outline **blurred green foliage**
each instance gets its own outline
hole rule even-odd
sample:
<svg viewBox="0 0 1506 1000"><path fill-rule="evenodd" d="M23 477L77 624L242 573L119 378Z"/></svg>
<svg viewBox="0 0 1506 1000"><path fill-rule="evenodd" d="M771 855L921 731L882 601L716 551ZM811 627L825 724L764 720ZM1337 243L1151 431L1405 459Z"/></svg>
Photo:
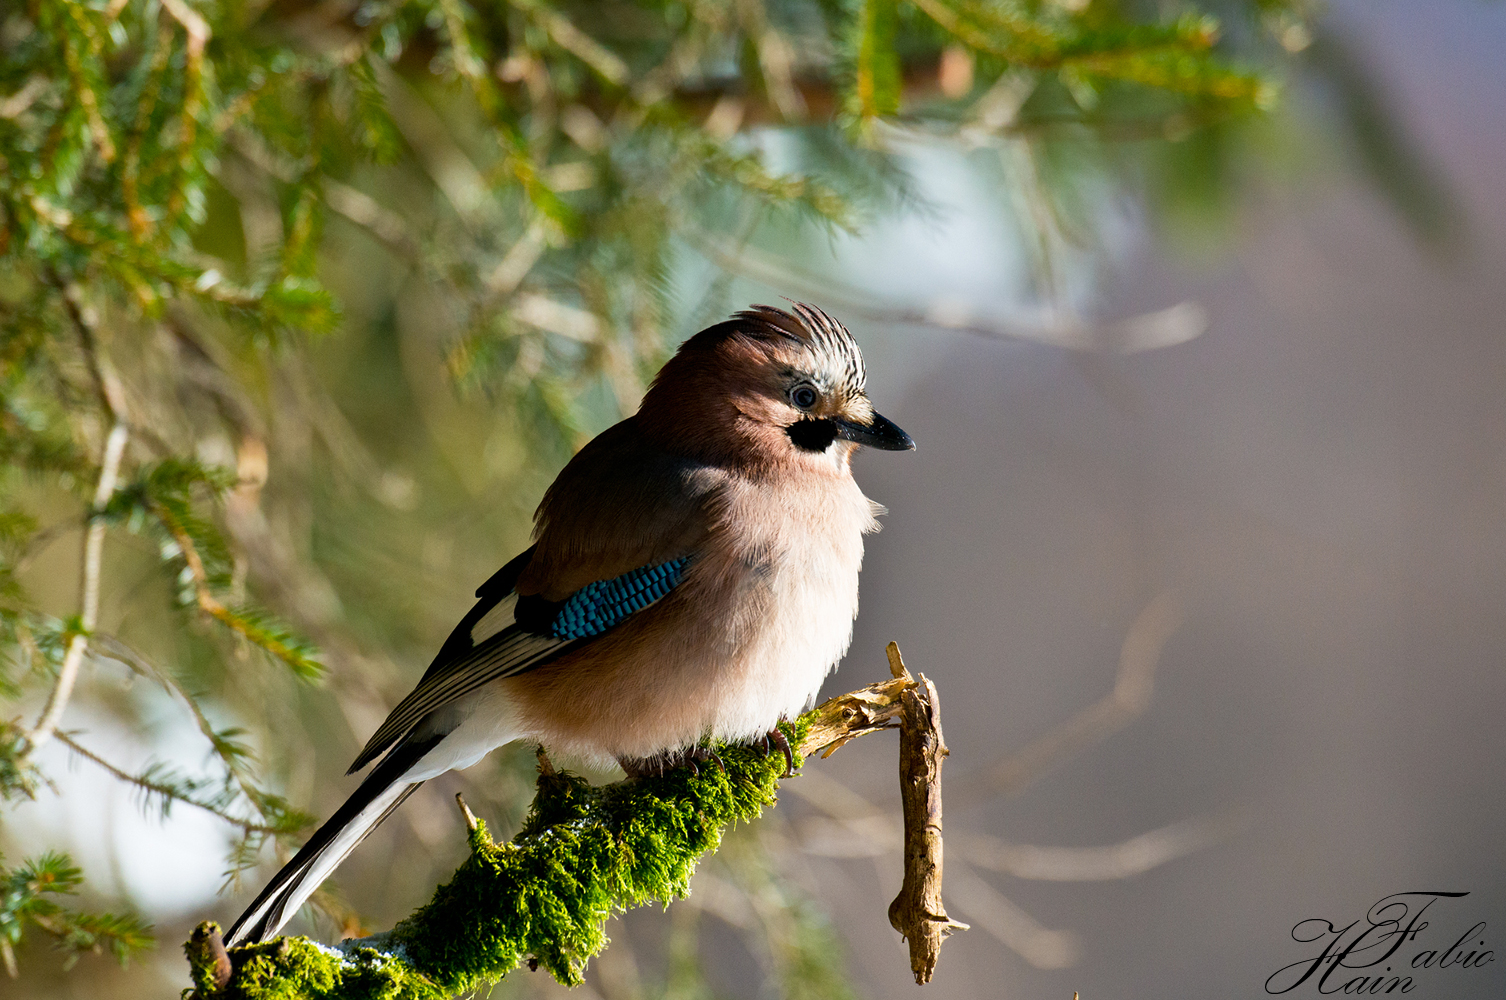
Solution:
<svg viewBox="0 0 1506 1000"><path fill-rule="evenodd" d="M1202 6L1111 0L611 0L581 3L346 0L311 5L279 0L37 0L0 4L0 696L13 703L0 730L0 797L23 800L48 783L37 750L53 739L135 789L165 814L176 804L218 814L234 834L230 879L259 862L269 839L289 848L310 820L276 789L313 758L323 781L434 649L475 585L524 543L529 502L588 434L628 411L674 342L725 308L719 280L691 302L673 285L678 266L701 253L725 265L764 226L829 233L918 206L895 139L1025 151L1041 198L1067 230L1084 176L1130 176L1165 207L1230 198L1238 162L1317 30L1304 0L1227 0ZM80 875L64 856L47 854L1 874L0 941L8 962L27 928L123 958L149 939L139 920L68 912L43 895L78 888ZM158 761L126 769L94 752L66 709L73 695L149 737L146 690L170 699L203 739L208 776ZM790 995L842 977L808 904L781 888L759 851L741 851L738 872L760 907L788 918L758 921ZM1444 204L1382 121L1353 62L1341 63L1346 106L1373 141L1357 143L1426 231ZM694 975L672 962L673 988L698 993ZM495 810L518 809L507 783L490 791Z"/></svg>
<svg viewBox="0 0 1506 1000"><path fill-rule="evenodd" d="M151 926L133 915L95 914L72 912L56 902L56 897L74 894L83 881L83 874L65 855L48 851L14 869L0 868L0 958L11 978L17 975L15 947L28 929L38 930L51 937L65 956L65 964L71 966L84 952L106 950L121 960L152 943Z"/></svg>

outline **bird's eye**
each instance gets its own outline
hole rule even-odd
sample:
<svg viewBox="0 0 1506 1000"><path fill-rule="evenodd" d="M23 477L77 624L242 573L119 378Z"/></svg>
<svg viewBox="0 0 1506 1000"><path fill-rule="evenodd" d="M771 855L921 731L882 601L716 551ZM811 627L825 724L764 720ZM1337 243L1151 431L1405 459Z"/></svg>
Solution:
<svg viewBox="0 0 1506 1000"><path fill-rule="evenodd" d="M803 410L808 410L815 406L819 398L816 390L808 384L802 384L795 387L790 394L790 399L795 406Z"/></svg>

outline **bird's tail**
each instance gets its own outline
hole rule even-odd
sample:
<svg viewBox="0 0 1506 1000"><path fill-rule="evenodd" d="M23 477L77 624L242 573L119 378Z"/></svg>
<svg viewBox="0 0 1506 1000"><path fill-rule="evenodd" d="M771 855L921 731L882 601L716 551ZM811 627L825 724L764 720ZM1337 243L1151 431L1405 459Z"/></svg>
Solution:
<svg viewBox="0 0 1506 1000"><path fill-rule="evenodd" d="M311 837L293 859L284 866L224 936L227 947L260 942L274 936L354 848L430 775L416 765L443 737L437 735L431 738L399 744L378 764L346 802Z"/></svg>

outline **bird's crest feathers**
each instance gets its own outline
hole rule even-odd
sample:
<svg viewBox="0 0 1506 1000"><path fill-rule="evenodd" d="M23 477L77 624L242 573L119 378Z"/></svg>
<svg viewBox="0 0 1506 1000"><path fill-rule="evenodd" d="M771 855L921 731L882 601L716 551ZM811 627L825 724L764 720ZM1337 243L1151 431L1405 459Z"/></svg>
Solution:
<svg viewBox="0 0 1506 1000"><path fill-rule="evenodd" d="M832 387L850 396L862 395L866 389L866 368L857 342L843 324L818 307L806 303L792 302L790 311L766 305L756 305L736 313L728 320L710 327L687 340L680 350L685 353L712 349L727 339L736 337L748 341L772 345L787 344L815 355L823 370L839 379L838 384Z"/></svg>

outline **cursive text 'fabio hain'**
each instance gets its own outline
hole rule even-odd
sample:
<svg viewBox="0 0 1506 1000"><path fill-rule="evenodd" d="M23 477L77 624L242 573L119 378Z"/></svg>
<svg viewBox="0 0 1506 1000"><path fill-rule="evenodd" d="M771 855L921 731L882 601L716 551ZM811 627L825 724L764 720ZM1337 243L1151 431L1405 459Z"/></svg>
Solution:
<svg viewBox="0 0 1506 1000"><path fill-rule="evenodd" d="M1278 969L1264 982L1267 994L1287 994L1306 984L1320 994L1375 995L1412 992L1426 971L1480 969L1494 961L1494 953L1486 944L1486 921L1477 921L1461 933L1432 930L1427 911L1440 900L1467 897L1467 892L1401 892L1381 898L1361 918L1344 925L1319 917L1302 920L1292 928L1291 939L1310 947L1309 956ZM1463 926L1463 921L1456 921L1453 930Z"/></svg>

